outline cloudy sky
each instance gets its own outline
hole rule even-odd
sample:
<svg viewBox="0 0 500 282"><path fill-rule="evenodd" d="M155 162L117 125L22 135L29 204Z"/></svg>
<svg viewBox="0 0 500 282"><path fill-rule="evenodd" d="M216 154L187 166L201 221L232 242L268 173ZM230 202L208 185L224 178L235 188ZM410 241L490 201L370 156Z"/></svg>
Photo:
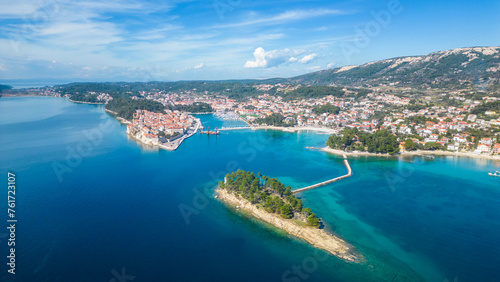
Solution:
<svg viewBox="0 0 500 282"><path fill-rule="evenodd" d="M135 81L288 77L323 69L363 63L392 57L425 54L436 51L462 47L500 45L500 1L421 1L390 0L378 1L358 0L354 1L288 0L217 0L200 1L180 0L145 1L133 0L112 1L96 0L1 0L0 5L0 79L48 79L64 81Z"/></svg>

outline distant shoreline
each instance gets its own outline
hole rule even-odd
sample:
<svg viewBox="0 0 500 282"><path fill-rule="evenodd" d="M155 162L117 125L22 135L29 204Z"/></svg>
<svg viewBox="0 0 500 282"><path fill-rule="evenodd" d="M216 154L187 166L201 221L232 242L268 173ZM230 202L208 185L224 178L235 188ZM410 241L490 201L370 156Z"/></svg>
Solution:
<svg viewBox="0 0 500 282"><path fill-rule="evenodd" d="M386 157L411 156L427 155L442 156L449 156L466 157L484 159L495 160L500 161L500 156L483 155L479 155L474 153L456 152L440 151L441 150L434 151L416 150L418 151L404 152L394 155L386 154L382 154L366 152L347 152L340 150L333 149L328 147L324 147L322 148L313 148L329 153L342 156L342 155L351 156L363 156ZM312 147L308 149L313 149Z"/></svg>
<svg viewBox="0 0 500 282"><path fill-rule="evenodd" d="M89 102L77 101L71 100L69 97L68 99L69 101L74 103L83 104L98 105L104 105L104 103L95 103Z"/></svg>

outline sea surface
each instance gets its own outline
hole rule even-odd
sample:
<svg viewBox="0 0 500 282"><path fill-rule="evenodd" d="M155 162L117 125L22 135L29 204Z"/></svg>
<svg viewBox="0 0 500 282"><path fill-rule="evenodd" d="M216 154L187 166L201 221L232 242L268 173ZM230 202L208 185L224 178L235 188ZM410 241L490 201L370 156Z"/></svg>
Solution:
<svg viewBox="0 0 500 282"><path fill-rule="evenodd" d="M214 199L213 189L226 173L241 168L277 178L296 189L345 174L342 158L305 147L322 147L329 136L310 132L294 133L244 130L223 132L219 137L196 134L184 142L177 151L171 152L143 146L127 137L124 126L103 110L102 106L74 104L62 98L34 97L0 98L0 175L4 196L0 203L3 216L0 222L0 281L133 281L193 281L500 281L500 179L487 176L488 171L500 170L500 164L487 160L451 157L423 158L382 158L366 157L350 158L353 177L298 195L323 220L326 229L336 233L352 244L365 259L359 264L347 263L260 222L239 214ZM7 274L7 171L16 174L16 275ZM240 125L237 121L222 121L210 115L199 115L205 126L216 127Z"/></svg>

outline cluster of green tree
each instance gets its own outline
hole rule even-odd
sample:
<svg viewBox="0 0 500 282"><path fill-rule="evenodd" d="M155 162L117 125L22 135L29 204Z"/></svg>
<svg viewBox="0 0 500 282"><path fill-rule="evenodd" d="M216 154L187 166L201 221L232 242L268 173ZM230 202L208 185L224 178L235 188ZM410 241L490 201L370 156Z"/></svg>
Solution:
<svg viewBox="0 0 500 282"><path fill-rule="evenodd" d="M387 130L378 130L374 134L360 131L356 128L351 129L346 127L339 135L335 134L331 135L326 143L330 148L348 151L356 150L361 151L365 151L373 153L382 153L395 154L399 152L399 143L396 136Z"/></svg>
<svg viewBox="0 0 500 282"><path fill-rule="evenodd" d="M164 134L166 133L162 131L158 133L158 136L161 137L165 137L167 139L171 139L175 137L180 135L180 133L179 132L175 132L172 134Z"/></svg>
<svg viewBox="0 0 500 282"><path fill-rule="evenodd" d="M98 103L99 102L97 99L97 95L93 94L90 94L79 93L75 94L72 94L70 98L71 101L80 102L94 103Z"/></svg>
<svg viewBox="0 0 500 282"><path fill-rule="evenodd" d="M286 219L294 218L295 215L302 215L306 220L307 225L318 227L322 224L310 208L303 207L302 201L294 196L291 191L291 187L285 187L285 185L275 178L270 178L266 176L261 176L259 172L256 176L253 172L248 172L241 170L227 174L225 178L225 182L219 181L219 187L233 193L237 193L252 203L263 207L268 213L275 213Z"/></svg>
<svg viewBox="0 0 500 282"><path fill-rule="evenodd" d="M294 119L293 118L291 122L286 122L284 116L278 113L274 113L266 117L255 119L253 123L261 125L263 124L271 126L275 126L290 127L295 125L296 123Z"/></svg>
<svg viewBox="0 0 500 282"><path fill-rule="evenodd" d="M405 123L409 124L414 123L421 125L423 125L428 121L435 122L433 123L438 123L439 121L438 119L434 118L427 117L419 115L414 115L416 116L410 116L406 118L405 119Z"/></svg>
<svg viewBox="0 0 500 282"><path fill-rule="evenodd" d="M79 94L100 93L106 93L114 97L125 97L138 96L140 91L145 89L146 84L142 83L133 83L116 82L112 83L73 83L65 85L55 86L55 90L59 92L62 96L67 94L72 95Z"/></svg>
<svg viewBox="0 0 500 282"><path fill-rule="evenodd" d="M119 98L115 98L106 104L105 108L111 111L116 112L119 117L129 120L133 120L133 115L138 109L142 110L146 110L154 112L163 113L166 108L160 103L155 101L143 99Z"/></svg>
<svg viewBox="0 0 500 282"><path fill-rule="evenodd" d="M372 90L364 88L348 88L348 90L354 91L358 93L355 96L356 99L360 99L365 97L369 94L373 92Z"/></svg>
<svg viewBox="0 0 500 282"><path fill-rule="evenodd" d="M500 113L500 101L493 101L495 102L490 102L479 105L472 109L470 113L473 114L480 115L484 115L486 111L493 111L497 113Z"/></svg>
<svg viewBox="0 0 500 282"><path fill-rule="evenodd" d="M209 104L201 102L197 102L190 105L170 105L166 107L171 110L176 110L184 112L195 113L208 113L213 112L213 108Z"/></svg>
<svg viewBox="0 0 500 282"><path fill-rule="evenodd" d="M124 82L104 83L73 83L65 85L57 86L56 89L61 95L70 94L87 94L91 92L100 93L106 93L114 97L123 97L140 96L140 91L155 91L176 92L189 91L194 94L199 93L205 94L206 93L223 95L235 99L242 99L246 97L260 95L264 93L255 88L255 81L180 81L178 82L140 82L128 83Z"/></svg>
<svg viewBox="0 0 500 282"><path fill-rule="evenodd" d="M318 115L320 115L324 113L334 114L338 114L340 112L340 108L329 103L327 103L327 104L319 106L313 108L313 112Z"/></svg>
<svg viewBox="0 0 500 282"><path fill-rule="evenodd" d="M13 87L8 85L4 85L0 84L0 93L4 90L9 90L13 88Z"/></svg>
<svg viewBox="0 0 500 282"><path fill-rule="evenodd" d="M406 107L409 111L413 111L416 112L422 109L428 108L427 107L427 105L420 103L416 103L418 102L414 99L412 99Z"/></svg>
<svg viewBox="0 0 500 282"><path fill-rule="evenodd" d="M295 90L287 92L279 92L276 94L282 96L285 101L305 99L314 98L320 98L325 97L331 95L337 97L343 96L345 93L341 87L334 87L318 85L319 86L307 86L301 87Z"/></svg>
<svg viewBox="0 0 500 282"><path fill-rule="evenodd" d="M423 147L424 150L429 150L433 151L438 150L445 150L445 146L442 145L435 142L427 142Z"/></svg>

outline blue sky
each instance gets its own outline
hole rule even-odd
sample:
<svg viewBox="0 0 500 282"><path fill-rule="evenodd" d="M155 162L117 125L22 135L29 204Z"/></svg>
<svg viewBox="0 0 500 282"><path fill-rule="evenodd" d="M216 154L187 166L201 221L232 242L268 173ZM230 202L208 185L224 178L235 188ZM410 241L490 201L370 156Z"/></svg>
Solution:
<svg viewBox="0 0 500 282"><path fill-rule="evenodd" d="M436 51L462 47L483 46L500 46L500 1L417 1L393 0L375 1L267 0L149 1L127 0L118 1L90 0L2 0L0 4L0 80L47 78L64 81L129 81L262 78L277 77L288 77L323 69L363 63L393 57L425 54Z"/></svg>

